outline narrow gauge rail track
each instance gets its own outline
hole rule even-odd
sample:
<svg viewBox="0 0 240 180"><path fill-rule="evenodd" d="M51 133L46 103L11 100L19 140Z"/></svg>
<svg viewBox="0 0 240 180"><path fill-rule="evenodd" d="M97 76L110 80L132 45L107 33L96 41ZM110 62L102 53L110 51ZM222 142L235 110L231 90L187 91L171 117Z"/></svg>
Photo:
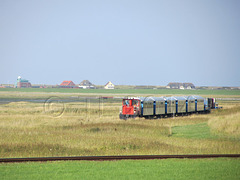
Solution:
<svg viewBox="0 0 240 180"><path fill-rule="evenodd" d="M235 158L240 158L240 154L203 154L201 155L138 155L118 156L79 156L59 157L39 157L19 158L0 158L0 163L9 163L28 162L32 162L55 161L72 161L76 160L80 161L84 160L85 161L103 161L122 160L138 160L157 159L162 159L181 158L179 159L187 158L191 159L210 158L218 158L222 157Z"/></svg>

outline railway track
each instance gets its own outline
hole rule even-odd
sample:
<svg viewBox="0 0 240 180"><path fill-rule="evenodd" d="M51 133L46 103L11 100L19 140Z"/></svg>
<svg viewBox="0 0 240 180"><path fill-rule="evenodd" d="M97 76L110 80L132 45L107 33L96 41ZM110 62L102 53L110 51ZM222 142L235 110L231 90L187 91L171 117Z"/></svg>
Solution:
<svg viewBox="0 0 240 180"><path fill-rule="evenodd" d="M72 161L76 160L80 161L84 160L85 161L103 161L122 160L138 160L157 159L168 159L175 158L182 159L187 158L192 159L211 158L218 158L222 157L233 158L240 158L240 154L203 154L201 155L138 155L118 156L79 156L59 157L39 157L19 158L0 158L0 163L9 163L28 162L35 162L54 161Z"/></svg>

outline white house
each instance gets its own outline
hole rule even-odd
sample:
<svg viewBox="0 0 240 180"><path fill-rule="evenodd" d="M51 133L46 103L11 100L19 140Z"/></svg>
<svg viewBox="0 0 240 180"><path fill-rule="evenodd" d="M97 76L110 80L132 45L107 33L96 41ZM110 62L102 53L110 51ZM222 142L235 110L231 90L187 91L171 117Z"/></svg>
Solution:
<svg viewBox="0 0 240 180"><path fill-rule="evenodd" d="M114 85L115 86L110 80L104 87L104 89L114 89Z"/></svg>
<svg viewBox="0 0 240 180"><path fill-rule="evenodd" d="M97 88L93 85L95 84L93 84L89 81L88 80L84 80L79 84L79 88L86 89L94 89Z"/></svg>

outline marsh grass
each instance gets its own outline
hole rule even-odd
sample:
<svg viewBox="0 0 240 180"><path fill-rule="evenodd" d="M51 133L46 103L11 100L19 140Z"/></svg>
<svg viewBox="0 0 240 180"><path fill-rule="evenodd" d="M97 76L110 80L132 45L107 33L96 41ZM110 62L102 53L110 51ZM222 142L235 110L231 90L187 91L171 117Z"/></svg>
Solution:
<svg viewBox="0 0 240 180"><path fill-rule="evenodd" d="M224 111L219 113L223 114L221 116L217 116L212 118L208 121L208 125L211 127L212 131L216 133L217 134L224 135L237 138L240 140L240 108L237 106L227 111L229 112Z"/></svg>
<svg viewBox="0 0 240 180"><path fill-rule="evenodd" d="M219 153L240 153L240 142L239 144L237 129L231 130L221 129L216 131L216 124L221 124L221 127L227 126L231 127L235 127L239 120L239 104L230 105L226 104L223 110L215 110L211 114L203 115L194 115L181 117L147 120L138 118L125 121L118 118L119 108L122 103L114 102L105 102L100 107L98 103L87 104L83 102L65 103L65 108L63 113L56 117L52 111L45 112L43 104L39 103L19 102L0 105L0 157L26 157L49 156L69 156L92 155L115 155L148 154L196 154ZM223 136L218 136L219 132L226 131ZM236 138L226 138L232 136ZM237 119L236 123L234 119Z"/></svg>

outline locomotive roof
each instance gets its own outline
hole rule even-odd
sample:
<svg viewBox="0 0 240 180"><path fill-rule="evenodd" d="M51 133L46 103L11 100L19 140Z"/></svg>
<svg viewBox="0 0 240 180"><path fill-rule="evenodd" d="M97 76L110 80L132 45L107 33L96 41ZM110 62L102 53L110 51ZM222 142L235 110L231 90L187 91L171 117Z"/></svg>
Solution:
<svg viewBox="0 0 240 180"><path fill-rule="evenodd" d="M122 99L126 99L127 101L127 99L131 100L131 99L135 100L139 100L141 98L137 97L125 97Z"/></svg>

